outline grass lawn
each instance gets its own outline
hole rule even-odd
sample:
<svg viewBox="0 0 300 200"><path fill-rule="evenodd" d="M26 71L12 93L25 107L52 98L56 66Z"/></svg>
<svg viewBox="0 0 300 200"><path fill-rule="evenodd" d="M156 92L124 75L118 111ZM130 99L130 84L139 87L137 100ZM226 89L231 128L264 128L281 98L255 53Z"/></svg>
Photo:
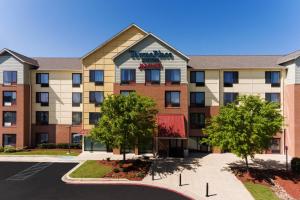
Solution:
<svg viewBox="0 0 300 200"><path fill-rule="evenodd" d="M252 195L253 196L255 200L279 200L279 199L273 192L270 188L264 185L259 184L255 184L251 182L245 182L244 184L245 186Z"/></svg>
<svg viewBox="0 0 300 200"><path fill-rule="evenodd" d="M70 175L70 177L75 178L100 178L112 171L112 167L99 164L97 161L91 160L89 160L87 161L73 172Z"/></svg>
<svg viewBox="0 0 300 200"><path fill-rule="evenodd" d="M72 156L76 156L80 154L81 150L71 150L71 152L69 155L68 152L69 152L68 149L34 149L30 150L17 152L9 153L0 152L0 156L3 155L55 155L60 156L58 155Z"/></svg>

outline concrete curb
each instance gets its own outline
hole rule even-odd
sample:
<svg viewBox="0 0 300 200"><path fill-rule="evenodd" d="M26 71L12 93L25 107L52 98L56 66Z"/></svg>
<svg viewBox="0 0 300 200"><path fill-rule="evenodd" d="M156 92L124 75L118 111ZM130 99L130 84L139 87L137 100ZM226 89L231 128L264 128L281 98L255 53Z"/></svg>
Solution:
<svg viewBox="0 0 300 200"><path fill-rule="evenodd" d="M68 184L80 184L89 185L93 184L106 185L124 185L141 186L152 187L156 188L163 189L176 193L189 199L199 200L205 198L202 198L198 195L190 191L186 190L182 188L177 188L173 186L167 186L156 182L142 181L131 181L127 179L120 179L100 178L72 178L71 179L70 174L78 168L85 162L83 161L82 161L68 172L61 178L62 181Z"/></svg>

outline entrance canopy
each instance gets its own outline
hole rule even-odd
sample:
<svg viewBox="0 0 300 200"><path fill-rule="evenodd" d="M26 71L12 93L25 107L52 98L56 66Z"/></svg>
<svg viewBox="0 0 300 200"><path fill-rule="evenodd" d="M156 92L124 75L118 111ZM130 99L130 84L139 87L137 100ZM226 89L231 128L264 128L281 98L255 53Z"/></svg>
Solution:
<svg viewBox="0 0 300 200"><path fill-rule="evenodd" d="M185 123L184 115L180 114L158 114L157 118L158 128L158 137L161 138L182 138L180 139L186 138L186 134Z"/></svg>

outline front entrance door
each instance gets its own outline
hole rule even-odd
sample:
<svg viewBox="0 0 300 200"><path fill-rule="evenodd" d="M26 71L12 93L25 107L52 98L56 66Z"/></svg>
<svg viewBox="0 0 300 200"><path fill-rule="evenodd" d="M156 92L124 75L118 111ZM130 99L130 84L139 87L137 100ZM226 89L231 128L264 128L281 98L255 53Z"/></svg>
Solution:
<svg viewBox="0 0 300 200"><path fill-rule="evenodd" d="M170 139L169 142L169 156L172 157L183 157L184 153L183 148L183 140L174 139Z"/></svg>

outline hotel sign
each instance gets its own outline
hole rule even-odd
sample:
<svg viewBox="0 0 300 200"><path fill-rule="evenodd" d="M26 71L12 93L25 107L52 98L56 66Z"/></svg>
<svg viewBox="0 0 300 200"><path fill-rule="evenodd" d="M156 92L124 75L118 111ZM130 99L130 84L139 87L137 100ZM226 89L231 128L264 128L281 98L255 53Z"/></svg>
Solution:
<svg viewBox="0 0 300 200"><path fill-rule="evenodd" d="M159 50L155 50L151 52L139 52L131 50L132 51L129 51L131 58L138 60L141 60L142 62L139 67L140 70L149 69L154 69L152 68L158 69L156 68L160 69L162 68L161 61L162 60L173 60L174 58L173 54L169 52L164 53Z"/></svg>

